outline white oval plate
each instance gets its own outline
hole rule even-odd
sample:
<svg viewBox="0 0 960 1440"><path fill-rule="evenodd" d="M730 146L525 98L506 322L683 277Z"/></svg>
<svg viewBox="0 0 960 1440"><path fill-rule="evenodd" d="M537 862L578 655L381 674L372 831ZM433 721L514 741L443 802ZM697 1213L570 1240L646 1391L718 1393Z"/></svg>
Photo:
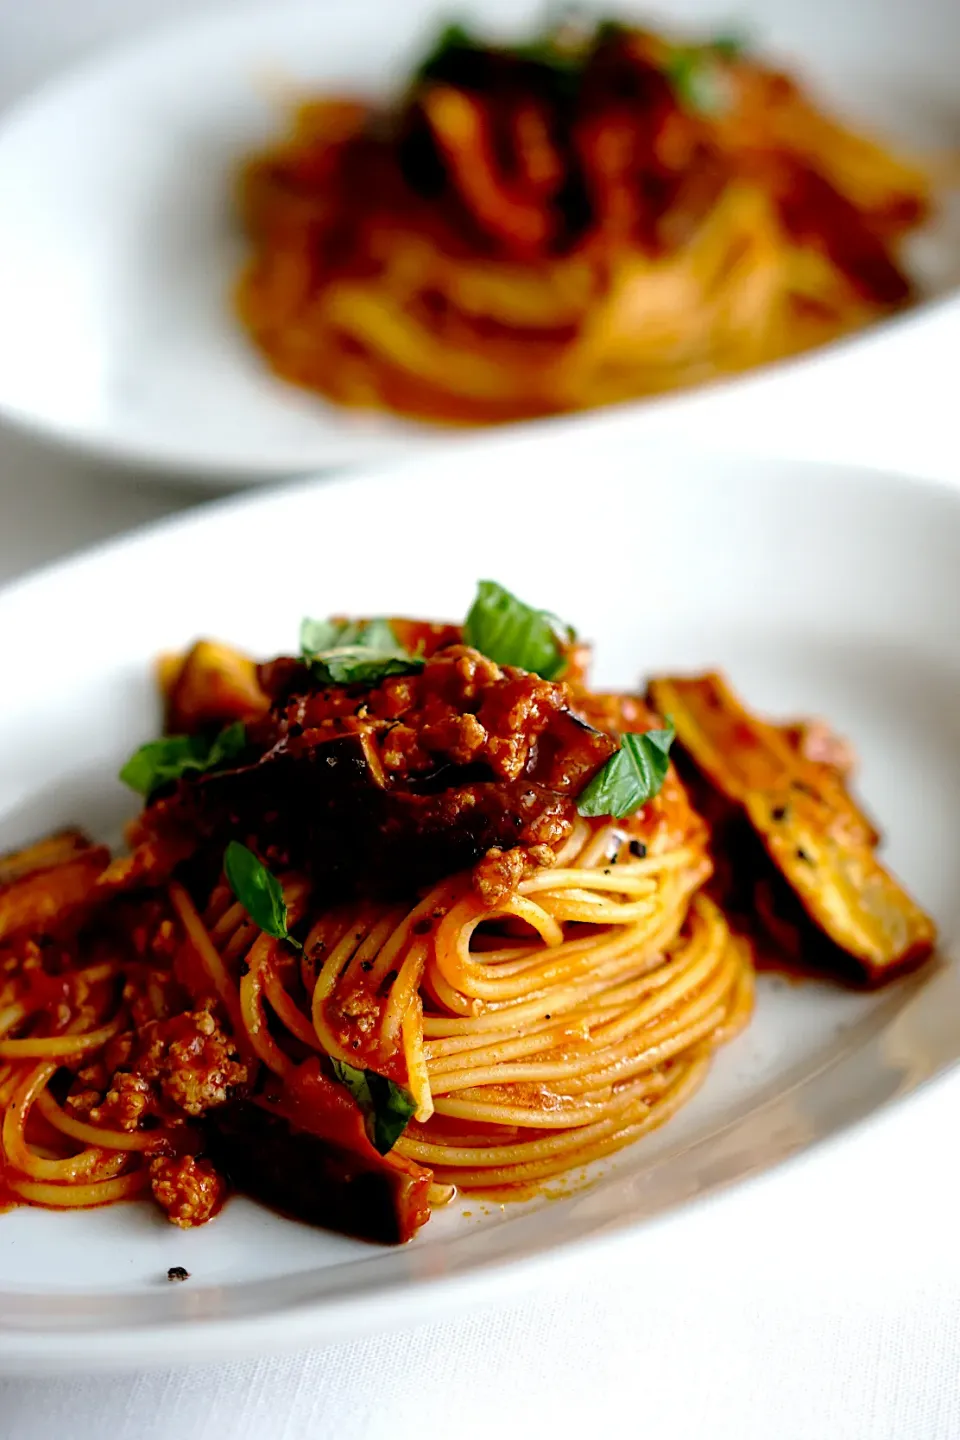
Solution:
<svg viewBox="0 0 960 1440"><path fill-rule="evenodd" d="M444 432L411 423L344 412L271 377L232 317L228 295L244 248L231 213L231 174L240 157L276 133L282 114L281 95L320 85L380 93L407 69L449 7L434 0L312 0L209 18L136 43L54 82L0 123L0 181L4 218L0 233L0 413L33 432L110 459L194 477L250 480L337 466L435 442ZM849 0L842 6L782 0L672 0L670 23L746 21L763 45L810 72L826 96L894 136L940 147L956 144L958 121L955 76L960 50L960 9L953 0L921 0L908 10L897 0ZM944 296L960 278L960 246L951 220L918 245L917 268L932 296ZM508 31L542 22L542 0L482 0L454 8ZM656 416L676 403L669 398L646 404L643 415ZM666 7L653 1L633 9L652 16Z"/></svg>
<svg viewBox="0 0 960 1440"><path fill-rule="evenodd" d="M0 843L5 849L62 822L82 822L109 838L133 807L115 777L120 760L158 726L149 662L156 652L207 633L267 654L294 645L300 615L338 610L463 615L478 577L490 575L574 622L597 643L597 683L629 687L648 671L721 665L754 706L784 716L821 712L854 739L862 759L862 794L887 831L889 860L941 924L945 955L960 929L960 634L957 629L960 492L863 472L642 451L626 418L602 426L566 425L553 438L501 437L464 446L457 458L421 457L356 480L299 485L162 524L20 583L0 596L4 699L0 714ZM0 1215L0 1370L31 1370L171 1362L306 1345L508 1293L540 1271L560 1271L584 1244L683 1246L684 1203L766 1169L868 1114L960 1057L960 968L946 962L874 996L765 979L752 1026L720 1056L700 1096L664 1129L601 1168L594 1187L558 1200L485 1212L475 1202L438 1212L413 1244L391 1252L309 1229L235 1198L209 1227L179 1233L145 1202L71 1215L24 1209ZM172 1264L192 1272L182 1286L164 1280Z"/></svg>

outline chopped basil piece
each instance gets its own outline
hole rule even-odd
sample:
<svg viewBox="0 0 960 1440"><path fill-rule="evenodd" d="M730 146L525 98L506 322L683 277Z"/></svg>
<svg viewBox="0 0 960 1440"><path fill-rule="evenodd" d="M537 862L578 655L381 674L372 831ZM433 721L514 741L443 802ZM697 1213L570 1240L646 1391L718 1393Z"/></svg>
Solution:
<svg viewBox="0 0 960 1440"><path fill-rule="evenodd" d="M287 931L287 908L280 882L249 848L237 841L231 841L227 846L224 857L224 869L230 888L253 922L267 935L287 941L298 949L303 947Z"/></svg>
<svg viewBox="0 0 960 1440"><path fill-rule="evenodd" d="M729 61L734 61L742 57L748 49L748 40L744 34L735 32L716 33L707 43L710 48L723 59Z"/></svg>
<svg viewBox="0 0 960 1440"><path fill-rule="evenodd" d="M245 729L243 723L238 721L225 728L213 740L201 735L187 735L167 736L143 745L128 760L119 773L120 780L138 793L148 797L160 787L178 779L188 772L204 772L233 758L243 750L245 743Z"/></svg>
<svg viewBox="0 0 960 1440"><path fill-rule="evenodd" d="M483 47L473 34L457 21L445 25L436 39L430 51L417 68L414 79L420 81L445 78L445 65L453 52L475 51Z"/></svg>
<svg viewBox="0 0 960 1440"><path fill-rule="evenodd" d="M635 734L628 733L621 736L621 747L585 787L578 798L577 807L580 814L591 817L610 816L620 818L631 814L659 793L669 767L669 751L676 734L673 725L668 720L668 728Z"/></svg>
<svg viewBox="0 0 960 1440"><path fill-rule="evenodd" d="M565 627L550 613L530 607L497 583L485 580L479 582L477 595L464 623L463 631L465 642L499 664L517 667L539 675L546 680L557 679L567 667L561 648L560 632L565 630L567 638L575 637L571 628Z"/></svg>
<svg viewBox="0 0 960 1440"><path fill-rule="evenodd" d="M729 106L731 98L729 80L722 67L722 60L728 57L715 45L677 46L670 47L663 71L672 86L680 106L694 114L710 117L721 115Z"/></svg>
<svg viewBox="0 0 960 1440"><path fill-rule="evenodd" d="M476 58L501 57L537 66L546 71L560 95L572 96L576 94L588 61L600 46L629 32L626 26L614 20L598 21L574 7L563 7L552 24L541 34L527 41L499 44L486 42L459 23L448 23L440 33L427 56L416 70L413 81L421 83L431 81L460 85L477 73Z"/></svg>
<svg viewBox="0 0 960 1440"><path fill-rule="evenodd" d="M423 657L412 655L401 646L387 619L378 618L363 622L341 622L306 619L301 624L300 640L302 657L320 683L329 685L376 684L388 676L413 673L423 668Z"/></svg>
<svg viewBox="0 0 960 1440"><path fill-rule="evenodd" d="M363 1113L368 1137L380 1155L387 1154L401 1136L416 1108L413 1098L406 1090L374 1071L359 1069L347 1063L330 1057L335 1077L350 1091Z"/></svg>

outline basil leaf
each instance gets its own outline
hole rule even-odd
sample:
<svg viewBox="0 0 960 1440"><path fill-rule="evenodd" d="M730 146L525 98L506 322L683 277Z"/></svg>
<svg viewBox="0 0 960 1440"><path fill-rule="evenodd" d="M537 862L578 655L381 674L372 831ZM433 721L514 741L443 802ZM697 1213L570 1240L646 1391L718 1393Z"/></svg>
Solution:
<svg viewBox="0 0 960 1440"><path fill-rule="evenodd" d="M363 1070L331 1057L331 1062L336 1078L347 1087L363 1112L367 1134L378 1153L385 1155L391 1150L406 1127L416 1108L413 1098L407 1091L385 1077L371 1070Z"/></svg>
<svg viewBox="0 0 960 1440"><path fill-rule="evenodd" d="M249 848L237 841L231 841L227 846L224 857L224 870L232 892L261 931L275 938L287 941L298 949L303 947L287 931L287 908L280 882Z"/></svg>
<svg viewBox="0 0 960 1440"><path fill-rule="evenodd" d="M481 42L461 24L454 22L445 25L427 55L417 68L414 75L414 81L441 80L446 78L446 66L452 55L458 52L474 52L483 49Z"/></svg>
<svg viewBox="0 0 960 1440"><path fill-rule="evenodd" d="M748 49L748 39L744 34L735 32L721 32L716 34L709 40L708 45L721 59L728 61L734 61L742 57Z"/></svg>
<svg viewBox="0 0 960 1440"><path fill-rule="evenodd" d="M363 625L357 642L367 649L379 652L395 652L405 658L412 658L399 641L389 621L382 617L374 617Z"/></svg>
<svg viewBox="0 0 960 1440"><path fill-rule="evenodd" d="M176 780L189 772L204 772L233 758L243 750L246 740L244 724L238 721L225 728L211 740L204 736L167 736L141 746L128 760L119 773L119 779L138 793L148 797L161 786Z"/></svg>
<svg viewBox="0 0 960 1440"><path fill-rule="evenodd" d="M340 622L305 619L301 625L300 640L302 657L320 683L330 685L375 684L388 676L413 673L423 668L423 657L412 655L401 646L389 622L381 617L365 622Z"/></svg>
<svg viewBox="0 0 960 1440"><path fill-rule="evenodd" d="M621 736L621 747L584 788L577 800L579 814L590 817L609 816L620 818L631 814L659 793L669 768L669 751L676 734L673 725L668 719L668 728L636 734L628 733Z"/></svg>
<svg viewBox="0 0 960 1440"><path fill-rule="evenodd" d="M628 28L620 22L610 20L596 22L575 7L563 7L555 20L544 33L529 40L499 45L486 42L459 23L447 24L439 34L431 50L414 73L414 83L434 81L469 87L483 82L485 75L483 61L500 57L538 66L545 71L560 96L575 97L588 62L600 46L628 33Z"/></svg>
<svg viewBox="0 0 960 1440"><path fill-rule="evenodd" d="M731 98L728 78L717 61L724 58L722 48L706 46L671 46L664 66L664 72L674 91L679 104L691 113L709 117L720 115L729 107Z"/></svg>
<svg viewBox="0 0 960 1440"><path fill-rule="evenodd" d="M362 627L355 623L305 618L301 621L300 634L301 654L306 658L333 648L342 643L354 643L361 632Z"/></svg>
<svg viewBox="0 0 960 1440"><path fill-rule="evenodd" d="M565 630L568 638L575 637L571 628L565 627L549 612L533 609L496 582L485 580L479 582L477 594L463 626L464 641L498 664L514 666L539 675L546 680L553 680L563 673L567 665L560 644L560 632Z"/></svg>

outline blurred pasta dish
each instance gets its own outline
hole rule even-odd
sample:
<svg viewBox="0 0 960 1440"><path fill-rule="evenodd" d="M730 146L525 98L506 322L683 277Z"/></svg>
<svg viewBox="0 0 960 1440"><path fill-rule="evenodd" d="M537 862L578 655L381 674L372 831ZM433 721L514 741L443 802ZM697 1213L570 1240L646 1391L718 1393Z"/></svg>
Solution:
<svg viewBox="0 0 960 1440"><path fill-rule="evenodd" d="M931 181L924 169L824 113L792 77L764 65L733 38L687 43L610 21L588 28L569 23L525 44L488 45L456 25L448 27L396 102L382 106L335 94L301 104L286 135L244 167L240 203L251 250L235 294L240 321L277 375L338 402L451 423L497 422L595 406L685 386L805 350L893 312L910 301L913 286L900 261L900 242L931 213Z"/></svg>

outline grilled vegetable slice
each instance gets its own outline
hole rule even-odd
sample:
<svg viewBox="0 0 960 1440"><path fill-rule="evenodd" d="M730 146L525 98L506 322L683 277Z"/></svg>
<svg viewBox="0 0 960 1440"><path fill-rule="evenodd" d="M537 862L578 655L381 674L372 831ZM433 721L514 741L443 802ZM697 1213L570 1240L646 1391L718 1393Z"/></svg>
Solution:
<svg viewBox="0 0 960 1440"><path fill-rule="evenodd" d="M681 750L713 789L745 815L774 867L786 882L810 922L832 943L834 968L849 971L851 961L859 978L872 985L884 982L928 957L937 939L934 925L875 856L876 832L848 792L838 767L808 759L785 731L751 716L718 674L688 678L660 678L651 683L650 692L657 709L673 717ZM817 948L817 962L824 960L823 946Z"/></svg>

